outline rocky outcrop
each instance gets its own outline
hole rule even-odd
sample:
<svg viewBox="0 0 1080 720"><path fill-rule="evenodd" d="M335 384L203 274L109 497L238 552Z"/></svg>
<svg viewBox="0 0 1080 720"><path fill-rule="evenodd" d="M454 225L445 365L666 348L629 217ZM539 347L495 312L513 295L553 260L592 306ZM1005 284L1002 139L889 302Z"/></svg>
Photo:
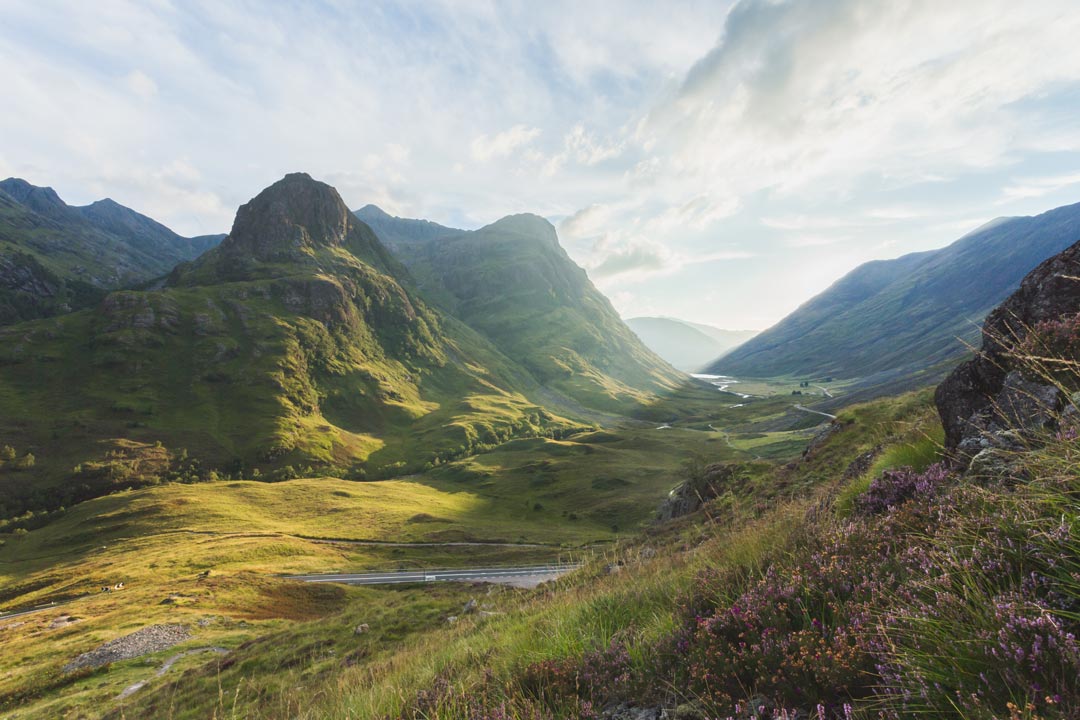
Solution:
<svg viewBox="0 0 1080 720"><path fill-rule="evenodd" d="M1041 323L1076 316L1080 311L1080 242L1041 264L1025 277L1019 289L988 316L982 330L982 347L974 358L958 366L936 390L935 401L945 429L946 447L960 465L966 466L972 457L989 448L1013 450L1023 447L1038 431L1053 427L1064 401L1057 387L1042 377L1033 376L1017 358L1014 349L1025 341L1034 327Z"/></svg>
<svg viewBox="0 0 1080 720"><path fill-rule="evenodd" d="M191 636L187 627L177 624L171 625L156 625L145 627L135 632L108 642L95 649L80 655L63 667L66 672L87 668L93 668L119 661L138 657L166 649L185 641Z"/></svg>

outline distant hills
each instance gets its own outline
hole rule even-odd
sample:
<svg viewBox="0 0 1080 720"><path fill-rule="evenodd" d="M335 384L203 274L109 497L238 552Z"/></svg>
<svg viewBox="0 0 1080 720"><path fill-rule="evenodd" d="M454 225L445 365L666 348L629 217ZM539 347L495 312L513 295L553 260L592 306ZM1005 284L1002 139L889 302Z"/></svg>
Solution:
<svg viewBox="0 0 1080 720"><path fill-rule="evenodd" d="M626 412L629 402L647 403L652 395L674 391L686 379L645 345L621 319L610 304L560 246L554 226L540 216L525 214L510 216L475 231L460 231L425 221L392 217L370 204L357 212L405 264L423 295L491 341L503 353L526 369L545 390L586 406L610 412Z"/></svg>
<svg viewBox="0 0 1080 720"><path fill-rule="evenodd" d="M1037 216L998 219L970 233L944 248L861 265L772 327L709 366L710 373L768 378L783 375L868 379L869 383L884 383L932 370L924 379L926 384L935 381L977 339L982 319L1020 285L1021 279L1041 262L1080 240L1080 203L1055 209Z"/></svg>
<svg viewBox="0 0 1080 720"><path fill-rule="evenodd" d="M105 291L143 282L168 273L177 263L194 258L221 241L223 234L190 238L182 237L163 225L109 199L101 200L84 207L68 206L50 187L38 187L16 177L0 181L0 324L53 315L88 305L101 299Z"/></svg>
<svg viewBox="0 0 1080 720"><path fill-rule="evenodd" d="M627 324L647 346L678 369L688 372L697 372L723 355L756 335L756 331L731 331L668 317L636 317L625 320Z"/></svg>

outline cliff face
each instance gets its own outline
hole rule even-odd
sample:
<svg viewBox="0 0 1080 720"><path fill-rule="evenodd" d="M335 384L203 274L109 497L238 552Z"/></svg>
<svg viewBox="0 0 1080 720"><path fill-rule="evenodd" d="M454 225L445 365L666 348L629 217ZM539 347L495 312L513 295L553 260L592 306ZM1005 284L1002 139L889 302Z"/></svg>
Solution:
<svg viewBox="0 0 1080 720"><path fill-rule="evenodd" d="M1052 425L1063 400L1057 387L1025 370L1011 350L1027 339L1032 329L1041 323L1076 317L1080 310L1080 242L1041 263L1024 278L1019 289L989 315L982 328L982 346L976 357L959 365L936 390L935 401L945 429L946 447L962 465L985 448L1013 446L1023 441L1024 431Z"/></svg>

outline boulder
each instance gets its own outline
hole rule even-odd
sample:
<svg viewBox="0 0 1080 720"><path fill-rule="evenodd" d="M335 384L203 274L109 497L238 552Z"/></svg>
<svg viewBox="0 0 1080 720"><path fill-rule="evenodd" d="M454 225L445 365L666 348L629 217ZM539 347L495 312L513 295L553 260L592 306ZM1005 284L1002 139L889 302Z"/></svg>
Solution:
<svg viewBox="0 0 1080 720"><path fill-rule="evenodd" d="M945 431L945 446L959 466L966 466L973 457L987 448L1015 445L1019 434L1022 445L1043 430L1052 429L1064 401L1058 389L1044 378L1030 376L1013 356L1012 351L1037 324L1078 315L1080 309L1080 242L1059 254L1043 262L1024 278L1019 289L987 317L982 330L982 347L974 358L958 366L936 390L935 400Z"/></svg>

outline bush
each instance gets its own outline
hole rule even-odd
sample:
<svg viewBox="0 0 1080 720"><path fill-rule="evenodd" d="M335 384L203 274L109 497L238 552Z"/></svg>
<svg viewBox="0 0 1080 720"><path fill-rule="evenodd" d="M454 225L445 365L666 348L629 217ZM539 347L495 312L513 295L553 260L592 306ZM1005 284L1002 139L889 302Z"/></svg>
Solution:
<svg viewBox="0 0 1080 720"><path fill-rule="evenodd" d="M938 463L929 467L925 472L919 473L909 468L885 471L876 479L871 482L866 492L855 499L855 511L864 515L880 514L915 497L932 497L949 476L945 464Z"/></svg>

